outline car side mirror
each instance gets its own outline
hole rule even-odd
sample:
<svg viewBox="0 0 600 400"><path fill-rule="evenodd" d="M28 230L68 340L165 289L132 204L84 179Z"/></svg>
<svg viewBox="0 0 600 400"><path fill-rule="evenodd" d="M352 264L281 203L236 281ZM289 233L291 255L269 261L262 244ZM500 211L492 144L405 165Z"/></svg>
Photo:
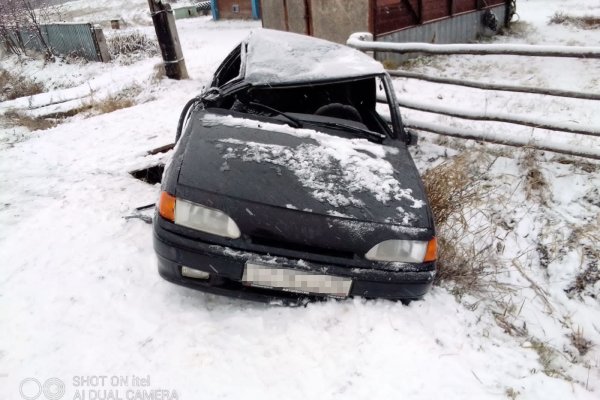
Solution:
<svg viewBox="0 0 600 400"><path fill-rule="evenodd" d="M416 132L412 131L406 130L407 139L406 142L408 146L413 146L418 144L419 138L418 134Z"/></svg>

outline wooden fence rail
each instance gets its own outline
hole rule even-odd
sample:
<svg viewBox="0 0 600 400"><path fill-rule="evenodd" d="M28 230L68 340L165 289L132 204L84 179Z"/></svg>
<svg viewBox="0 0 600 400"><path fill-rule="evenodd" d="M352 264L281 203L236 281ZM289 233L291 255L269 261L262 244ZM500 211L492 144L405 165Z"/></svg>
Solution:
<svg viewBox="0 0 600 400"><path fill-rule="evenodd" d="M404 127L459 138L476 140L517 147L527 147L600 160L600 127L584 125L570 122L552 122L545 119L506 113L490 112L479 112L451 107L420 102L400 96L398 103L399 107L448 116L461 119L515 124L535 128L528 134L518 134L514 132L506 132L498 133L488 130L467 129L440 125L428 122L404 118ZM350 46L363 51L371 51L401 53L454 54L493 55L517 55L522 56L587 58L600 59L600 47L515 45L473 44L434 45L426 43L404 43L372 42L372 35L368 33L352 34L346 43ZM600 94L560 90L476 82L449 78L441 78L401 71L389 71L392 76L429 81L436 83L456 85L492 91L504 91L572 98L584 100L600 100ZM558 131L561 135L551 135L543 130ZM387 100L378 98L379 103Z"/></svg>

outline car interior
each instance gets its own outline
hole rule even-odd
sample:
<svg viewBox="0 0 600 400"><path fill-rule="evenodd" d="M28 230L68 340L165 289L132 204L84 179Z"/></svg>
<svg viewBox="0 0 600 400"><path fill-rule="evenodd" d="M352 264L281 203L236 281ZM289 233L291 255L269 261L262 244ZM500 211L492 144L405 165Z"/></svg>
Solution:
<svg viewBox="0 0 600 400"><path fill-rule="evenodd" d="M377 89L382 87L379 77L370 77L324 83L312 83L298 84L287 86L265 86L245 88L219 100L218 107L244 113L276 117L278 112L290 114L300 114L299 119L303 119L301 115L326 117L349 122L349 125L379 133L388 136L392 136L388 125L382 117L377 113ZM240 58L240 47L238 46L227 58L220 67L212 83L212 87L221 87L239 77L241 65ZM267 108L274 109L270 112Z"/></svg>

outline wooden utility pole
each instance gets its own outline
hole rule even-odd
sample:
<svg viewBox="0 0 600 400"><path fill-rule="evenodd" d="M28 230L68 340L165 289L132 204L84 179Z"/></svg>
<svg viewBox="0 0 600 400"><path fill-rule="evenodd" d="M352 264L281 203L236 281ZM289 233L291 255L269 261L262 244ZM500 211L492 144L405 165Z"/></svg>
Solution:
<svg viewBox="0 0 600 400"><path fill-rule="evenodd" d="M170 4L165 3L161 0L148 0L150 10L164 62L165 70L167 77L178 80L189 78L179 39L174 16Z"/></svg>

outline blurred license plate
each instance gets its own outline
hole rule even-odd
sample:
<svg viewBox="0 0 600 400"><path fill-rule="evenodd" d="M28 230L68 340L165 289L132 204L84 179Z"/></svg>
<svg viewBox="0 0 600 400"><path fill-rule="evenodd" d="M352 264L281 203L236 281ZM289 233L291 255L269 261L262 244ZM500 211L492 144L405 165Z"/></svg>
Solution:
<svg viewBox="0 0 600 400"><path fill-rule="evenodd" d="M352 282L351 278L345 278L336 276L317 274L314 273L251 263L247 263L243 274L242 281L247 285L273 289L278 289L291 292L313 294L327 295L341 297L348 297Z"/></svg>

